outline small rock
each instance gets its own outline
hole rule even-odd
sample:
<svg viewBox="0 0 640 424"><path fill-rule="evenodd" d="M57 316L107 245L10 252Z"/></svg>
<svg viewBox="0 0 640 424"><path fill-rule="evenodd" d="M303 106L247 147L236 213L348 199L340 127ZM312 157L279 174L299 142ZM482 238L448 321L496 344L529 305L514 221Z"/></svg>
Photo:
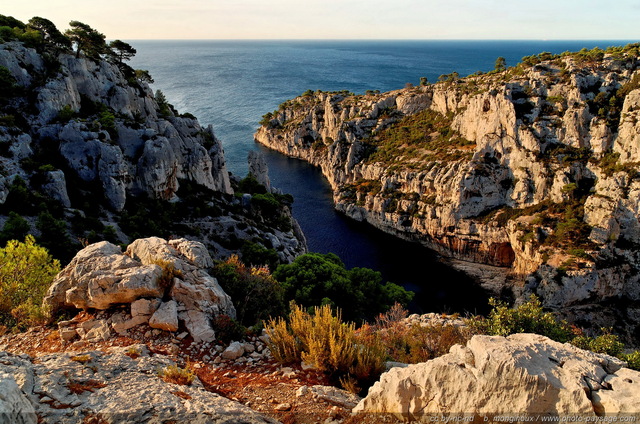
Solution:
<svg viewBox="0 0 640 424"><path fill-rule="evenodd" d="M149 321L149 325L153 328L174 332L178 330L178 321L177 304L174 300L162 303L160 306L152 316Z"/></svg>
<svg viewBox="0 0 640 424"><path fill-rule="evenodd" d="M305 396L305 395L309 393L309 388L306 386L301 386L296 392L296 396L299 397Z"/></svg>
<svg viewBox="0 0 640 424"><path fill-rule="evenodd" d="M293 406L289 403L281 403L281 404L276 405L274 409L277 411L287 411L291 409L292 407Z"/></svg>
<svg viewBox="0 0 640 424"><path fill-rule="evenodd" d="M188 332L183 332L176 336L176 337L178 340L182 340L188 336Z"/></svg>
<svg viewBox="0 0 640 424"><path fill-rule="evenodd" d="M61 339L62 339L63 343L65 343L69 342L74 339L77 335L77 333L75 329L71 328L61 328L59 331Z"/></svg>
<svg viewBox="0 0 640 424"><path fill-rule="evenodd" d="M241 357L244 353L244 348L242 344L238 342L233 342L223 351L221 355L223 359L235 360Z"/></svg>

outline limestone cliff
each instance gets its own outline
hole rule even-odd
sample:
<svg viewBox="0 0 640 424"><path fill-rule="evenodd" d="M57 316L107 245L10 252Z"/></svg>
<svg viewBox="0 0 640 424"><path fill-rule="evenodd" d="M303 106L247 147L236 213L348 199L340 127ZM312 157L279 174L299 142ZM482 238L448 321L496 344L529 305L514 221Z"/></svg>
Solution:
<svg viewBox="0 0 640 424"><path fill-rule="evenodd" d="M26 218L33 232L43 234L42 240L56 223L67 228L69 235L92 242L104 237L115 242L125 242L142 235L185 235L205 242L212 251L221 256L239 250L244 240L255 240L277 250L281 260L286 261L305 251L305 243L286 205L280 205L278 226L261 216L259 208L249 202L243 203L236 197L226 168L222 145L215 135L211 126L203 128L192 115L178 113L161 94L153 92L147 83L125 64L71 53L47 45L32 49L20 41L0 42L0 72L5 89L0 98L0 212L3 224L12 211ZM55 240L65 234L64 228L48 247L56 251ZM47 225L42 215L52 217Z"/></svg>
<svg viewBox="0 0 640 424"><path fill-rule="evenodd" d="M640 95L638 45L555 56L547 53L529 57L523 63L504 71L459 78L454 74L442 76L439 83L378 94L308 92L266 115L254 138L262 144L320 167L332 186L336 208L351 217L403 238L418 241L452 258L501 267L518 277L506 282L517 297L532 291L542 297L546 306L557 308L575 319L593 320L595 326L635 322L629 332L637 335L640 318L640 286L637 276L640 264L636 248L640 236L638 214L640 186L636 166L640 160L638 119Z"/></svg>

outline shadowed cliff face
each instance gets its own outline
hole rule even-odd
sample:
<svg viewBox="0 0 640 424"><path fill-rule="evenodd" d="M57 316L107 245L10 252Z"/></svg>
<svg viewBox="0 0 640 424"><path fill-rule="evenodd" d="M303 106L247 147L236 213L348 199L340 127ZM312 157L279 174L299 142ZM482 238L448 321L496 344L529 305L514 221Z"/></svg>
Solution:
<svg viewBox="0 0 640 424"><path fill-rule="evenodd" d="M30 226L42 212L53 215L62 228L59 235L66 237L67 222L71 223L68 235L91 242L99 240L105 225L113 227L110 234L112 242L128 242L130 238L153 235L168 237L176 235L187 236L203 241L215 255L224 256L239 250L244 240L264 241L276 250L281 260L288 261L306 250L304 239L292 218L287 204L278 205L278 224L268 220L248 198L244 203L235 198L222 147L211 126L203 128L191 114L179 114L161 94L155 93L128 66L44 49L36 51L18 42L0 43L0 70L11 90L0 97L0 168L0 218L16 210L19 215L33 217ZM19 205L18 189L28 191L26 208Z"/></svg>
<svg viewBox="0 0 640 424"><path fill-rule="evenodd" d="M623 298L632 303L621 315L613 307L597 325L640 313L637 271L640 265L634 252L640 236L637 213L639 204L638 154L640 97L637 48L622 48L604 52L583 52L553 57L540 55L506 71L457 79L450 77L436 84L379 94L355 95L348 93L311 93L283 103L278 111L268 114L254 137L258 142L288 155L305 160L321 168L333 189L336 208L354 219L367 222L394 235L419 242L453 258L505 268L519 280L527 277L527 284L508 284L518 297L531 291L544 297L547 306L580 310L577 315L595 317L593 310L585 315L588 305ZM612 284L611 279L621 273L624 282Z"/></svg>

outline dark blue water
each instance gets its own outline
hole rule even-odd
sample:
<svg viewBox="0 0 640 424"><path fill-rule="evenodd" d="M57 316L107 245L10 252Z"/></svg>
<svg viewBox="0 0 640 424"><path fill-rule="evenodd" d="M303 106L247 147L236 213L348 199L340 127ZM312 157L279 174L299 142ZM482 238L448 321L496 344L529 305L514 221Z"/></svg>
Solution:
<svg viewBox="0 0 640 424"><path fill-rule="evenodd" d="M485 311L487 296L466 276L442 265L430 251L414 244L403 242L345 218L333 210L330 188L318 170L298 160L290 159L255 144L252 138L262 115L277 108L281 102L299 95L307 89L329 91L341 89L363 94L366 90L388 91L404 87L406 83L418 84L421 76L435 82L439 75L457 71L461 76L493 69L496 57L505 57L508 65L515 65L524 56L547 51L554 53L625 44L631 41L298 41L128 41L139 51L131 64L134 68L149 70L155 80L153 89L161 89L179 111L195 114L203 125L212 124L217 135L223 142L228 166L234 174L244 176L247 171L246 159L249 150L265 151L273 184L295 196L293 211L307 237L310 250L324 253L333 252L339 255L348 267L368 267L381 271L386 279L420 292L414 309L429 311Z"/></svg>

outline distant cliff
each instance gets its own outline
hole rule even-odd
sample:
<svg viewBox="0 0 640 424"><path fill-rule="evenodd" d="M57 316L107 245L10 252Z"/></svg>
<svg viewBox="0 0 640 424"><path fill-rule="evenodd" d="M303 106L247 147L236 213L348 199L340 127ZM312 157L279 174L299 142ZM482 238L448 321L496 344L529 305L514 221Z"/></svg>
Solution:
<svg viewBox="0 0 640 424"><path fill-rule="evenodd" d="M268 211L251 202L251 194L234 196L234 184L226 169L222 146L211 127L203 128L191 114L178 114L161 93L153 93L146 81L125 64L99 57L90 57L44 43L31 47L20 41L0 42L0 77L4 89L0 99L0 225L4 225L2 239L19 238L24 231L36 234L40 242L60 256L70 258L80 246L76 241L93 242L102 239L123 243L140 236L185 236L205 242L214 254L224 256L240 250L248 242L274 250L282 261L289 261L306 250L304 239L291 215L287 202L278 197Z"/></svg>
<svg viewBox="0 0 640 424"><path fill-rule="evenodd" d="M418 241L450 257L504 268L512 277L494 290L510 289L517 298L532 292L542 297L545 304L576 320L584 320L597 327L633 322L625 331L640 337L640 259L637 248L640 243L640 178L636 167L640 162L640 82L638 44L623 47L554 55L547 53L524 58L523 63L505 70L461 78L454 74L441 76L439 83L378 94L365 94L310 92L282 104L277 111L267 114L255 136L258 142L288 155L300 158L320 167L333 188L336 208L349 216L406 239Z"/></svg>

